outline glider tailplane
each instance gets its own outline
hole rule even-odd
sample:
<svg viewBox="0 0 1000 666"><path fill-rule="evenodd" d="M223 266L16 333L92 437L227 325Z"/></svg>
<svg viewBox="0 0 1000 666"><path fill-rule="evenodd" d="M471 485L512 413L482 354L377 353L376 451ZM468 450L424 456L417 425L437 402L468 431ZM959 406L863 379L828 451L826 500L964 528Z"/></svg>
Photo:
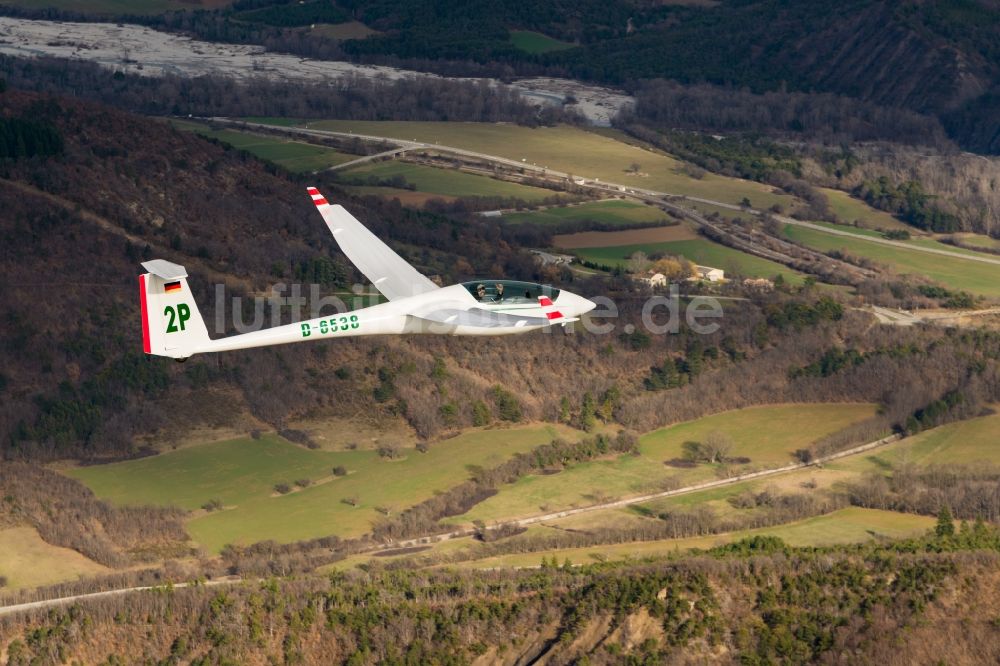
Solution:
<svg viewBox="0 0 1000 666"><path fill-rule="evenodd" d="M165 356L182 360L204 349L210 342L207 330L187 282L187 275L184 267L164 260L153 260L141 264L148 272L139 276L140 297L143 339L143 349L146 354Z"/></svg>

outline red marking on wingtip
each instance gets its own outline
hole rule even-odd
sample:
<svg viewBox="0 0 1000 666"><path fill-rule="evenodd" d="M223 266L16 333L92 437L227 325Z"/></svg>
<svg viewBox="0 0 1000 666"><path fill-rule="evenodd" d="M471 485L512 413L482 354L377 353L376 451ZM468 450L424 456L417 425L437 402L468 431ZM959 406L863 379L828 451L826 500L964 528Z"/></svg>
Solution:
<svg viewBox="0 0 1000 666"><path fill-rule="evenodd" d="M317 188L313 187L307 187L307 191L310 195L315 194L319 194Z"/></svg>
<svg viewBox="0 0 1000 666"><path fill-rule="evenodd" d="M323 198L318 198L320 199L315 199L314 202L317 206L322 205L328 205L327 199Z"/></svg>
<svg viewBox="0 0 1000 666"><path fill-rule="evenodd" d="M140 275L139 278L142 325L143 339L143 349L146 354L151 354L151 349L149 327L147 312L147 305L145 275Z"/></svg>

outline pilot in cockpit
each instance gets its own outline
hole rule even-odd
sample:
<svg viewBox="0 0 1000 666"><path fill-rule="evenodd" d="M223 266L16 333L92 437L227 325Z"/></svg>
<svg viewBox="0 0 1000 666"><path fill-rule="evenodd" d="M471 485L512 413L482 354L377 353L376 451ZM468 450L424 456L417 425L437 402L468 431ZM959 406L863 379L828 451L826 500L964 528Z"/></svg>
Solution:
<svg viewBox="0 0 1000 666"><path fill-rule="evenodd" d="M486 296L486 289L485 285L480 283L476 288L477 300L481 301L485 300Z"/></svg>

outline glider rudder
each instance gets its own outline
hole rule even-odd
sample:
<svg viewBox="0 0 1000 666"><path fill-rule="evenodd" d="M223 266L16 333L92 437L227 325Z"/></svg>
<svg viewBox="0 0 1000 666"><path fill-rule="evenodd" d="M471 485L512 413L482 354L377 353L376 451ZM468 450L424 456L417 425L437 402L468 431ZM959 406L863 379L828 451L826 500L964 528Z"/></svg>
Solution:
<svg viewBox="0 0 1000 666"><path fill-rule="evenodd" d="M203 349L210 341L207 330L187 282L187 275L184 267L164 260L152 260L141 264L148 272L139 277L143 340L143 349L146 354L165 356L182 360Z"/></svg>

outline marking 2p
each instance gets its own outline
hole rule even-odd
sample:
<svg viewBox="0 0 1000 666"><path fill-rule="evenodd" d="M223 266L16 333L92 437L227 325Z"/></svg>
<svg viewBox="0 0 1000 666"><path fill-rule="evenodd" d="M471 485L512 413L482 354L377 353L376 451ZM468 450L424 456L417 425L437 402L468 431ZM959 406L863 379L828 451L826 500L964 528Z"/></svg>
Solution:
<svg viewBox="0 0 1000 666"><path fill-rule="evenodd" d="M177 305L175 310L174 306L166 306L164 310L164 316L168 318L166 332L171 333L185 330L186 326L186 322L191 318L191 311L187 304L182 303Z"/></svg>

